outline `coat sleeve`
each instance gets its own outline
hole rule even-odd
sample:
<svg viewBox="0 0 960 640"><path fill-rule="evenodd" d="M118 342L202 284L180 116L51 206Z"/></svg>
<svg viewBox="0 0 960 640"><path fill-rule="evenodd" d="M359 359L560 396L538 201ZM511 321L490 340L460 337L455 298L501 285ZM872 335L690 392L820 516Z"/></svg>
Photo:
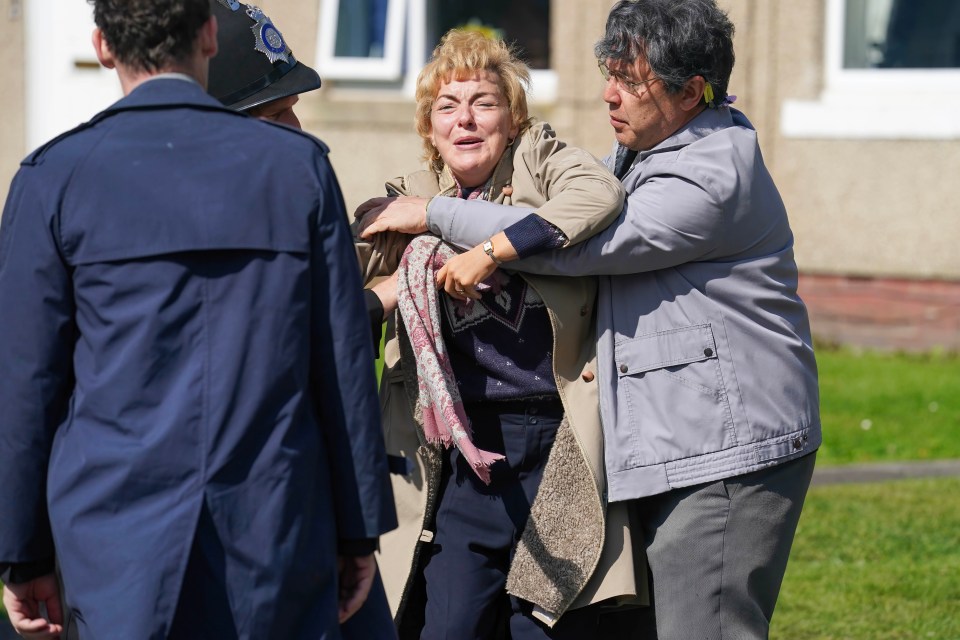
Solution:
<svg viewBox="0 0 960 640"><path fill-rule="evenodd" d="M372 240L364 240L359 237L359 221L355 220L351 225L351 229L362 276L364 286L370 286L377 278L390 276L396 271L406 248L415 235L389 231L376 234ZM411 192L407 187L407 177L400 177L387 181L385 185L386 195L390 197L404 195L427 197L435 195L438 189L436 177L431 175L432 180L422 177L428 172L419 172L414 186L418 190Z"/></svg>
<svg viewBox="0 0 960 640"><path fill-rule="evenodd" d="M627 197L626 204L613 223L598 234L577 245L511 263L509 268L525 272L571 276L639 273L670 267L700 259L715 252L723 236L724 206L711 193L696 168L679 163L671 163L649 178ZM507 207L485 202L435 199L430 206L428 223L432 231L458 246L470 247L520 219L532 210Z"/></svg>
<svg viewBox="0 0 960 640"><path fill-rule="evenodd" d="M0 360L4 374L0 382L0 485L5 496L0 505L0 563L44 563L53 558L54 552L46 503L46 481L48 464L55 431L64 419L73 387L73 350L76 339L71 273L60 253L56 232L56 218L47 202L54 199L52 186L38 175L39 169L25 165L14 179L4 210L0 232Z"/></svg>
<svg viewBox="0 0 960 640"><path fill-rule="evenodd" d="M315 404L330 458L327 462L331 471L338 535L342 542L373 538L396 527L396 518L381 428L369 324L362 293L360 277L341 192L327 157L321 154L316 161L320 188L318 217L312 246L312 326L311 374Z"/></svg>
<svg viewBox="0 0 960 640"><path fill-rule="evenodd" d="M562 231L568 241L566 246L578 243L594 235L611 224L620 212L624 201L624 191L622 185L610 171L585 150L567 145L558 139L552 128L544 122L531 129L529 144L522 145L514 162L514 172L525 171L533 177L546 201L535 213Z"/></svg>

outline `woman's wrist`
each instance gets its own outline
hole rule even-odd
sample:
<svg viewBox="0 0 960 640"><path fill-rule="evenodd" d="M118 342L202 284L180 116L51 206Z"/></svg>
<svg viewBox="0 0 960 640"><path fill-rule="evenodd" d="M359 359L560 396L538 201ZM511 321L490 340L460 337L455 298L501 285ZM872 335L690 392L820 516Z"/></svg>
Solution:
<svg viewBox="0 0 960 640"><path fill-rule="evenodd" d="M518 257L517 253L509 239L504 232L500 232L479 245L480 249L498 266L514 260Z"/></svg>
<svg viewBox="0 0 960 640"><path fill-rule="evenodd" d="M495 251L495 247L492 238L482 243L481 247L484 252L495 264L499 266L503 264L503 261L496 256Z"/></svg>

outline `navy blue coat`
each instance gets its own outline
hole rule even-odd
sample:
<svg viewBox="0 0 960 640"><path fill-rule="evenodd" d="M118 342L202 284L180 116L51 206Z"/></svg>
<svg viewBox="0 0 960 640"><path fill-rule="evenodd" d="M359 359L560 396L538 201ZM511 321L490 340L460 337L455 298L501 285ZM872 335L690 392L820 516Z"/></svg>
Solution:
<svg viewBox="0 0 960 640"><path fill-rule="evenodd" d="M339 543L374 538L396 525L380 425L370 341L356 260L339 188L322 143L308 135L225 110L192 82L162 77L146 83L83 126L56 139L24 161L11 187L0 229L0 509L0 562L37 562L58 555L67 594L85 638L164 638L172 620L195 535L220 557L210 559L226 591L239 636L253 638L337 638L335 552Z"/></svg>

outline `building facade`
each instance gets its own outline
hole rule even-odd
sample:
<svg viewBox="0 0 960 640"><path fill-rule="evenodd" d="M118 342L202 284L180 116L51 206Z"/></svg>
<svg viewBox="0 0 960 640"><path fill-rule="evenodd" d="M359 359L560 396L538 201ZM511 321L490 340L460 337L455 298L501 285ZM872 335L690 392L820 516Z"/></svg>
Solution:
<svg viewBox="0 0 960 640"><path fill-rule="evenodd" d="M960 206L953 194L953 178L960 173L960 113L953 98L960 97L960 4L953 0L719 0L737 26L737 62L730 91L758 129L765 157L787 203L796 237L796 252L803 276L801 292L810 307L815 334L825 340L894 349L960 348ZM479 28L517 43L534 69L532 108L536 116L551 122L562 138L602 157L613 142L592 47L601 32L612 0L262 0L261 7L272 17L299 58L320 70L324 88L304 97L297 109L305 128L327 141L349 208L383 193L383 181L418 167L421 144L413 129L413 81L439 36L449 27ZM2 0L0 49L7 63L0 72L7 95L0 137L0 192L4 192L20 158L31 148L118 97L120 91L109 72L97 69L89 45L89 8L77 0Z"/></svg>

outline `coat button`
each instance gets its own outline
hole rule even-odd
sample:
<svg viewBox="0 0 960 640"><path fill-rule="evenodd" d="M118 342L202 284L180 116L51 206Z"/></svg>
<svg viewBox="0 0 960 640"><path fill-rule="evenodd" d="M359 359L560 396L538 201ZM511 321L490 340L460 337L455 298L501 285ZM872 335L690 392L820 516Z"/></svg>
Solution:
<svg viewBox="0 0 960 640"><path fill-rule="evenodd" d="M507 197L511 196L513 192L513 187L510 185L505 185L502 189L502 194Z"/></svg>
<svg viewBox="0 0 960 640"><path fill-rule="evenodd" d="M798 437L793 440L793 445L794 449L798 450L802 448L803 444L802 438Z"/></svg>
<svg viewBox="0 0 960 640"><path fill-rule="evenodd" d="M585 305L580 308L580 315L582 316L586 316L588 312L588 307Z"/></svg>
<svg viewBox="0 0 960 640"><path fill-rule="evenodd" d="M624 374L626 374L627 373L629 369L627 365L625 364L624 364L620 366L620 372Z"/></svg>
<svg viewBox="0 0 960 640"><path fill-rule="evenodd" d="M591 371L584 371L581 376L583 381L588 383L594 381L596 375Z"/></svg>
<svg viewBox="0 0 960 640"><path fill-rule="evenodd" d="M709 348L708 348L704 350L704 356L708 357L708 358L713 356L713 350Z"/></svg>

